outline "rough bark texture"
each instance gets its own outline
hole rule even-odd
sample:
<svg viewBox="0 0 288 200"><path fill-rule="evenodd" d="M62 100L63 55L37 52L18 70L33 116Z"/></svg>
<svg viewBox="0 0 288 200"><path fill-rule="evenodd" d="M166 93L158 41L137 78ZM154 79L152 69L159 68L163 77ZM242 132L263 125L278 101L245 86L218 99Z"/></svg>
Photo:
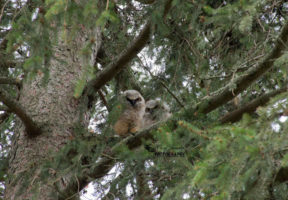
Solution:
<svg viewBox="0 0 288 200"><path fill-rule="evenodd" d="M24 82L19 102L21 106L25 109L35 123L39 125L42 131L41 135L34 138L27 137L24 126L21 122L15 124L19 125L15 129L15 135L13 140L9 163L9 182L6 183L5 199L9 200L16 199L32 199L35 194L34 198L41 200L58 199L58 193L54 185L52 172L51 179L47 184L41 184L39 175L41 164L48 159L52 159L53 152L57 152L70 140L75 136L74 128L76 124L87 125L89 121L89 117L86 112L86 102L84 97L76 100L73 96L76 83L85 71L87 64L93 65L95 56L99 48L101 42L99 28L89 32L82 27L78 34L73 41L67 42L61 41L54 48L54 56L47 67L49 67L50 76L47 85L43 84L42 76L40 72L36 78L29 82ZM96 39L91 57L85 59L80 52L87 39L92 37ZM30 175L26 177L21 176L23 172ZM39 188L35 191L31 191L39 184ZM60 187L60 190L65 189Z"/></svg>

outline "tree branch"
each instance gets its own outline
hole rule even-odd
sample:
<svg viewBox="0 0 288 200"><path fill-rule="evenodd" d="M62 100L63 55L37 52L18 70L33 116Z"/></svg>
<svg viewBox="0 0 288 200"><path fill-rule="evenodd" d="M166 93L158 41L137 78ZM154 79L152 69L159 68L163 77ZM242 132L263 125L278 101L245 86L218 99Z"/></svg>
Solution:
<svg viewBox="0 0 288 200"><path fill-rule="evenodd" d="M92 168L87 168L83 170L84 175L78 175L77 180L78 178L78 182L71 180L69 184L64 191L60 192L62 196L58 200L63 200L76 193L74 192L79 190L78 189L82 190L90 181L104 177L112 168L116 162L117 161L116 157L118 152L119 152L120 147L124 145L126 146L131 150L132 150L140 146L144 140L152 139L153 137L151 133L150 134L151 130L155 130L159 125L163 123L163 122L155 124L153 126L140 132L134 136L130 136L117 143L117 144L112 147L110 153L106 156L101 158L98 162L96 166Z"/></svg>
<svg viewBox="0 0 288 200"><path fill-rule="evenodd" d="M252 101L253 102L248 103L242 107L231 112L223 116L220 120L221 123L235 122L240 120L243 114L246 113L253 113L257 108L258 107L263 105L267 103L270 99L271 98L279 94L287 91L287 87L282 87L284 88L279 89L263 95Z"/></svg>
<svg viewBox="0 0 288 200"><path fill-rule="evenodd" d="M162 80L159 80L160 83L167 91L176 101L182 108L186 107L184 105L178 98L168 87Z"/></svg>
<svg viewBox="0 0 288 200"><path fill-rule="evenodd" d="M98 90L98 93L102 102L106 108L109 113L111 110L110 106L109 106L104 94L103 93L101 90Z"/></svg>
<svg viewBox="0 0 288 200"><path fill-rule="evenodd" d="M26 128L27 133L29 137L34 137L40 134L41 132L41 131L36 125L33 121L27 114L21 106L10 97L9 96L6 91L1 88L0 89L0 101L1 101L8 107L10 111L16 114L21 120L24 124Z"/></svg>
<svg viewBox="0 0 288 200"><path fill-rule="evenodd" d="M109 81L121 70L142 50L148 41L150 37L151 29L151 25L150 21L148 21L138 36L130 45L126 50L124 50L116 60L110 64L100 72L97 74L95 79L91 81L90 85L97 91L104 85Z"/></svg>
<svg viewBox="0 0 288 200"><path fill-rule="evenodd" d="M263 75L267 71L272 68L274 61L282 55L287 46L288 36L288 22L283 27L281 32L277 39L274 47L270 53L265 57L263 61L259 63L256 67L252 69L247 71L247 75L242 76L233 81L233 89L231 84L227 85L219 95L213 96L198 104L195 109L195 113L203 113L205 114L210 112L224 104L233 98L246 89L256 80Z"/></svg>
<svg viewBox="0 0 288 200"><path fill-rule="evenodd" d="M144 69L145 70L149 73L151 77L160 83L167 91L176 101L182 108L186 107L184 105L179 99L169 88L161 78L157 76L153 75L153 74L149 69L147 66L145 66L141 59L141 58L138 57L138 58L140 62L140 63Z"/></svg>
<svg viewBox="0 0 288 200"><path fill-rule="evenodd" d="M151 22L149 19L140 33L128 47L128 48L123 51L115 61L114 61L97 74L96 73L96 78L91 81L88 85L88 87L92 86L93 89L94 87L94 93L96 90L96 92L109 81L131 61L145 46L149 40L150 39L151 29ZM163 19L164 18L165 19L171 7L172 0L168 0L164 7Z"/></svg>

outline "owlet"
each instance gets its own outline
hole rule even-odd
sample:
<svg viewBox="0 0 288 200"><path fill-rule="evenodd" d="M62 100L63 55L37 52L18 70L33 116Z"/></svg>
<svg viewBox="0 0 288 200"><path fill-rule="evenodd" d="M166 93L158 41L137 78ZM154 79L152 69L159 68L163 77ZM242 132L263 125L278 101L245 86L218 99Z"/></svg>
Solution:
<svg viewBox="0 0 288 200"><path fill-rule="evenodd" d="M168 119L171 115L169 106L164 102L159 99L154 99L156 100L150 100L146 102L146 108L144 116L144 125L142 125L146 128L154 124L154 123Z"/></svg>
<svg viewBox="0 0 288 200"><path fill-rule="evenodd" d="M134 90L127 90L121 95L120 100L120 101L124 109L114 126L114 131L120 136L127 136L127 134L131 133L135 133L141 129L142 128L143 118L145 111L145 101L144 99L138 91Z"/></svg>

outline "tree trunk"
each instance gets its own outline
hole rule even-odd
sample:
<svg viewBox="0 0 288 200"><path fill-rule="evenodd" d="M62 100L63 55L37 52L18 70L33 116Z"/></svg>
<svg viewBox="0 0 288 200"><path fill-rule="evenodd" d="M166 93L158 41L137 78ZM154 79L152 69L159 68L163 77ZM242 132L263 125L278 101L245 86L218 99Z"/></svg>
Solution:
<svg viewBox="0 0 288 200"><path fill-rule="evenodd" d="M53 158L53 153L57 152L70 140L77 134L74 130L75 126L80 125L86 128L89 122L89 115L87 108L85 97L81 97L77 99L73 96L76 83L83 75L87 70L88 65L93 66L95 61L96 55L101 43L100 30L97 28L91 31L82 26L75 37L73 41L64 41L60 39L53 49L54 54L49 63L46 67L49 68L49 79L47 84L43 84L43 73L39 72L36 78L31 81L26 81L23 85L19 102L31 117L40 127L42 131L41 135L34 138L28 138L23 123L16 123L15 134L12 143L12 148L9 163L9 180L6 184L5 199L9 200L18 199L24 199L53 200L58 199L59 193L58 189L65 189L65 184L57 189L53 177L53 169L49 177L49 183L42 184L39 176L43 162ZM91 55L84 57L81 50L87 42L91 42L93 47Z"/></svg>

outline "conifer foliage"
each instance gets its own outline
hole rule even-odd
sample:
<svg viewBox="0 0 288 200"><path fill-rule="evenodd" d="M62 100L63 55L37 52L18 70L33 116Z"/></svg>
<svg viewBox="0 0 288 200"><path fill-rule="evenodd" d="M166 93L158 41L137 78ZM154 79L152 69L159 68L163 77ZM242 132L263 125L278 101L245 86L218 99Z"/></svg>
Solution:
<svg viewBox="0 0 288 200"><path fill-rule="evenodd" d="M163 199L252 200L256 199L283 200L288 199L288 134L287 118L288 114L287 90L288 56L288 3L282 0L82 0L7 0L0 3L0 199L34 199L47 200L60 199ZM115 137L113 126L120 114L119 95L126 89L138 90L146 101L159 98L168 104L172 114L170 118L147 127L126 138Z"/></svg>

